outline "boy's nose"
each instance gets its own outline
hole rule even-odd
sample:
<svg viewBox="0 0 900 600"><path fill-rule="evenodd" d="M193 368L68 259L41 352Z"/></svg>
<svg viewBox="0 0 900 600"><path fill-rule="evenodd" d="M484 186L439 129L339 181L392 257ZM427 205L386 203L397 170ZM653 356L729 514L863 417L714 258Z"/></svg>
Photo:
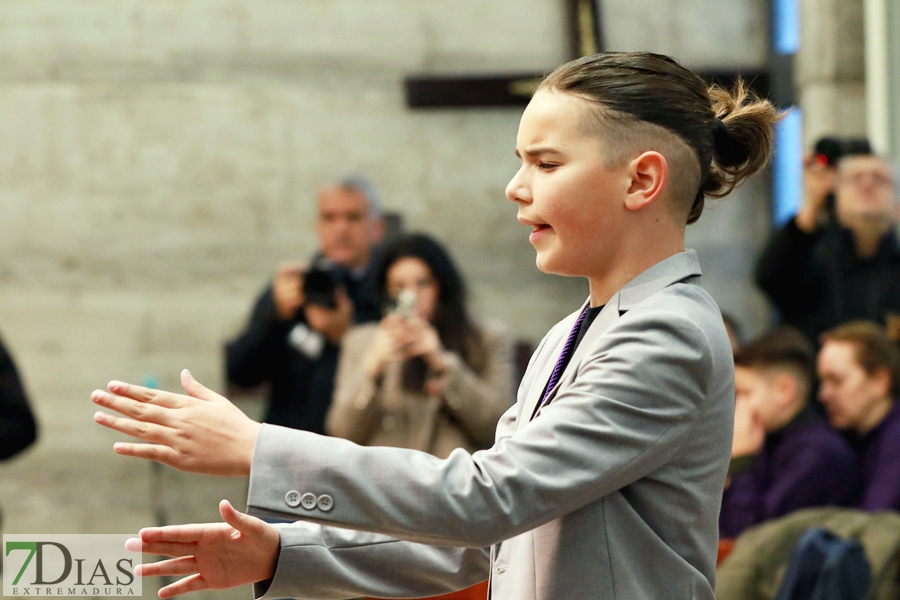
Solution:
<svg viewBox="0 0 900 600"><path fill-rule="evenodd" d="M530 202L530 193L524 183L521 168L513 177L508 184L505 191L507 197L510 201L517 202Z"/></svg>

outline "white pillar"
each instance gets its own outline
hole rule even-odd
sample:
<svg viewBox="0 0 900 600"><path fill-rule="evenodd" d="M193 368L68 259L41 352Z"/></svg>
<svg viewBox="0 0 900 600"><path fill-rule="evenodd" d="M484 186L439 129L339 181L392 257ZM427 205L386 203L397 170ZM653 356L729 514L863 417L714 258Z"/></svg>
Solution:
<svg viewBox="0 0 900 600"><path fill-rule="evenodd" d="M865 82L867 117L867 130L869 139L875 151L887 155L893 154L897 149L892 147L890 89L889 85L890 67L890 48L888 33L890 27L887 0L864 0L865 64Z"/></svg>

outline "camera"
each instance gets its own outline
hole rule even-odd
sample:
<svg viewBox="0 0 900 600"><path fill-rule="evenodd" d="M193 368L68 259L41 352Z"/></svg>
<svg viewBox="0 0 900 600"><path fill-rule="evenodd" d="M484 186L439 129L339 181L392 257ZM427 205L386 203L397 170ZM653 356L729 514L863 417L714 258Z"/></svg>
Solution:
<svg viewBox="0 0 900 600"><path fill-rule="evenodd" d="M348 289L351 281L349 270L325 259L317 259L303 277L302 292L306 303L325 307L333 309L337 306L335 294L337 289L341 287Z"/></svg>
<svg viewBox="0 0 900 600"><path fill-rule="evenodd" d="M823 167L836 167L838 161L842 158L849 155L872 154L871 146L867 138L841 138L830 136L819 138L814 147L813 154L816 165Z"/></svg>
<svg viewBox="0 0 900 600"><path fill-rule="evenodd" d="M403 289L391 305L389 312L404 318L411 318L415 313L417 298L415 291L408 289Z"/></svg>

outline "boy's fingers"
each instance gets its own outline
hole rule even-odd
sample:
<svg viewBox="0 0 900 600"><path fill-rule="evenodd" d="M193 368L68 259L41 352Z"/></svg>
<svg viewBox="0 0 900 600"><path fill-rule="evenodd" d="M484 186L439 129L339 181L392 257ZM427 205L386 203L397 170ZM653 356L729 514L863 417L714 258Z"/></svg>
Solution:
<svg viewBox="0 0 900 600"><path fill-rule="evenodd" d="M136 438L149 442L167 445L170 439L171 429L154 423L150 423L127 418L118 417L102 412L97 412L94 416L95 422L103 426Z"/></svg>
<svg viewBox="0 0 900 600"><path fill-rule="evenodd" d="M202 400L215 401L221 400L222 396L214 392L203 385L194 378L188 369L183 369L181 373L181 382L184 389L191 397L197 398Z"/></svg>
<svg viewBox="0 0 900 600"><path fill-rule="evenodd" d="M265 527L264 522L251 516L238 511L232 506L228 500L222 500L219 505L220 513L224 521L233 528L243 533L248 533L260 531Z"/></svg>
<svg viewBox="0 0 900 600"><path fill-rule="evenodd" d="M170 542L188 544L196 543L205 535L214 534L217 530L229 528L225 525L220 523L201 524L174 525L162 527L153 527L141 529L139 535L142 541L150 543L157 542Z"/></svg>
<svg viewBox="0 0 900 600"><path fill-rule="evenodd" d="M208 584L204 578L198 573L182 579L159 590L159 598L164 599L174 597L174 596L190 592L204 590L209 588Z"/></svg>
<svg viewBox="0 0 900 600"><path fill-rule="evenodd" d="M171 408L163 407L147 401L135 400L130 397L107 393L96 389L91 395L91 400L98 405L115 411L126 416L142 421L164 424L168 424L171 419Z"/></svg>
<svg viewBox="0 0 900 600"><path fill-rule="evenodd" d="M141 552L142 545L142 541L137 538L128 538L126 541L124 546L126 550L133 552Z"/></svg>
<svg viewBox="0 0 900 600"><path fill-rule="evenodd" d="M140 444L120 442L114 444L113 448L116 453L125 456L137 457L162 463L179 469L178 460L181 456L179 453L170 447L156 444Z"/></svg>
<svg viewBox="0 0 900 600"><path fill-rule="evenodd" d="M126 549L137 552L162 556L173 557L186 557L193 556L197 550L197 545L192 543L166 542L161 541L157 542L148 542L140 540L134 540L135 543L130 546L126 546Z"/></svg>
<svg viewBox="0 0 900 600"><path fill-rule="evenodd" d="M135 575L142 577L167 576L190 575L198 572L198 567L196 559L192 556L185 556L177 558L151 563L144 563L135 567Z"/></svg>
<svg viewBox="0 0 900 600"><path fill-rule="evenodd" d="M116 395L125 397L140 402L153 404L170 408L177 408L184 405L183 396L161 390L139 386L115 380L109 382L107 387L109 392Z"/></svg>

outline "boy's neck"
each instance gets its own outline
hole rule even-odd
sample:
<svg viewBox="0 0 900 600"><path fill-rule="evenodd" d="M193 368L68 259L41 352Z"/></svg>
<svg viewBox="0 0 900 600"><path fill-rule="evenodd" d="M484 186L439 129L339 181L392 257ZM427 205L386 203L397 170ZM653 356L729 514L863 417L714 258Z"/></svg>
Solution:
<svg viewBox="0 0 900 600"><path fill-rule="evenodd" d="M654 265L668 258L685 250L683 237L667 241L659 239L650 244L644 243L642 248L640 243L632 244L633 247L621 247L618 258L609 262L615 266L594 277L588 277L590 293L590 306L595 307L607 304L612 297L616 293L636 277Z"/></svg>

